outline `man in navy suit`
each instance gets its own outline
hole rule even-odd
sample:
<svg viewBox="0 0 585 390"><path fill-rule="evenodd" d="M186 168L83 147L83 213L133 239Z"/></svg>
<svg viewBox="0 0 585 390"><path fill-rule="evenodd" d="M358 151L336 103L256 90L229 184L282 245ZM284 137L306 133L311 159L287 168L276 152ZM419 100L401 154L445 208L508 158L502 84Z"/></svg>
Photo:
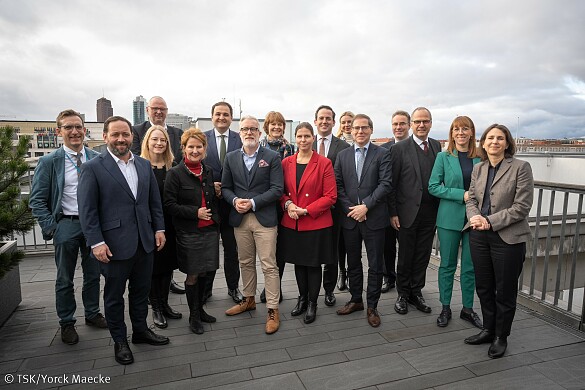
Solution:
<svg viewBox="0 0 585 390"><path fill-rule="evenodd" d="M349 147L348 143L332 135L332 130L335 123L335 113L331 107L326 105L321 105L316 109L314 123L317 130L317 136L313 144L313 149L318 153L330 159L334 167L339 152ZM333 306L336 301L334 290L338 274L338 264L326 264L323 268L323 287L325 292L324 303L328 306ZM333 224L333 234L334 248L337 249L341 233L341 220L343 217L343 213L339 211L338 206L332 210ZM338 259L338 254L334 252L333 257Z"/></svg>
<svg viewBox="0 0 585 390"><path fill-rule="evenodd" d="M221 186L223 167L226 154L232 151L241 149L242 142L238 133L230 130L233 114L233 110L230 104L226 102L218 102L213 105L211 109L213 129L205 132L208 141L207 154L204 163L211 168L217 196L221 197ZM224 252L224 272L229 295L235 303L239 303L243 297L238 287L240 275L237 246L233 227L227 222L232 208L224 199L220 199L219 205L220 223L220 231ZM216 271L206 273L206 284L204 300L211 296Z"/></svg>
<svg viewBox="0 0 585 390"><path fill-rule="evenodd" d="M103 137L108 149L95 158L82 165L78 189L79 216L82 229L93 255L100 263L100 271L105 278L104 295L105 312L109 329L115 344L115 360L121 364L129 364L135 361L128 345L126 325L124 321L124 293L129 281L129 312L133 330L132 342L156 345L168 344L169 338L155 334L148 328L146 320L148 312L147 299L150 288L153 263L153 251L162 249L165 243L163 211L158 186L149 162L131 153L130 149L133 137L130 121L122 117L112 115L104 124Z"/></svg>
<svg viewBox="0 0 585 390"><path fill-rule="evenodd" d="M234 232L238 247L244 294L242 301L226 311L226 315L236 315L256 308L255 297L257 284L256 259L258 254L265 280L266 306L268 310L265 332L271 334L277 331L280 323L279 314L280 280L278 267L276 261L276 244L278 220L276 207L284 188L282 167L279 154L259 145L260 132L258 119L251 116L243 116L240 121L240 135L243 147L226 155L222 177L222 194L226 202L232 206L229 216L229 224L234 227Z"/></svg>
<svg viewBox="0 0 585 390"><path fill-rule="evenodd" d="M432 126L432 117L430 111L424 107L418 107L412 112L411 123L412 136L392 147L391 156L393 185L389 203L392 227L398 231L399 248L396 281L398 296L394 309L398 314L407 314L409 302L420 311L427 313L432 311L431 307L427 305L422 294L426 279L426 272L431 254L436 222L439 200L428 193L428 186L430 177L436 156L441 150L440 143L428 136Z"/></svg>
<svg viewBox="0 0 585 390"><path fill-rule="evenodd" d="M63 146L39 160L33 180L29 205L41 228L44 238L48 240L53 239L57 272L55 287L56 310L60 320L62 342L71 345L76 344L79 338L74 325L76 321L74 316L76 309L74 286L74 276L79 253L81 256L81 265L83 273L82 299L85 312L85 324L102 328L107 328L106 320L99 311L100 276L98 263L89 257L89 251L82 233L78 215L77 189L81 164L97 156L96 152L84 147L83 143L86 132L81 114L70 109L60 112L56 120L57 127L56 134L63 138Z"/></svg>
<svg viewBox="0 0 585 390"><path fill-rule="evenodd" d="M348 274L351 299L345 306L336 311L338 315L345 315L364 309L362 297L363 285L363 271L361 259L362 251L362 243L365 243L368 261L367 300L367 319L370 326L377 327L381 324L377 306L381 291L383 272L383 260L385 228L389 225L390 221L387 205L387 197L391 189L390 151L371 143L370 138L373 131L373 123L367 115L357 114L352 121L352 134L355 145L340 152L335 165L335 172L338 190L338 201L344 214L342 228L347 254Z"/></svg>

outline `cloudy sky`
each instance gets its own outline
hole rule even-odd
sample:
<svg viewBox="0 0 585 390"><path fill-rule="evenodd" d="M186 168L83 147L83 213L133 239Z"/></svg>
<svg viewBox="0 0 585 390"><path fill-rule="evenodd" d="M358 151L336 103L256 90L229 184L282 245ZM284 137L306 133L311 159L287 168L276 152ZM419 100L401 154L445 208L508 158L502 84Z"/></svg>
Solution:
<svg viewBox="0 0 585 390"><path fill-rule="evenodd" d="M210 117L210 105L222 99L242 106L243 113L262 117L270 110L280 111L288 119L312 122L315 108L321 104L331 105L338 114L346 110L371 115L377 137L390 135L390 116L397 108L411 111L418 106L427 106L433 113L432 137L445 139L452 119L458 115L470 115L480 132L493 122L505 124L517 135L536 138L585 137L585 1L576 0L480 0L440 1L276 0L216 1L190 0L147 1L113 0L85 1L0 0L0 119L53 120L60 110L71 107L86 114L87 121L96 121L95 101L103 95L112 101L115 114L132 118L132 101L137 95L165 97L171 112L197 117Z"/></svg>

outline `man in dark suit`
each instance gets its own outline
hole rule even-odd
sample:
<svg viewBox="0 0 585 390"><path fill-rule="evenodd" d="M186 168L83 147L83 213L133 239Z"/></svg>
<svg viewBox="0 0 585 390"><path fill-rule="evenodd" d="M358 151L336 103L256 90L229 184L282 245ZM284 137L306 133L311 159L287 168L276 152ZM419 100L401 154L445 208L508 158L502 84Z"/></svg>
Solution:
<svg viewBox="0 0 585 390"><path fill-rule="evenodd" d="M425 285L426 272L431 252L439 200L428 193L428 184L436 156L440 152L441 147L439 142L428 137L432 124L432 117L430 111L424 107L418 107L413 112L411 118L411 128L413 135L406 140L394 145L391 151L392 174L393 184L389 202L392 227L398 231L399 248L397 270L397 283L398 297L394 308L397 313L405 315L408 311L408 303L413 304L417 309L426 313L431 313L431 308L426 303L421 292Z"/></svg>
<svg viewBox="0 0 585 390"><path fill-rule="evenodd" d="M165 243L163 211L158 186L149 162L130 153L133 135L130 122L123 117L111 116L104 124L103 137L108 149L95 158L82 165L77 195L80 223L88 245L91 249L93 257L100 262L100 271L105 278L104 299L106 318L111 335L115 343L115 360L121 364L129 364L135 361L128 345L126 325L124 321L124 293L129 281L129 312L133 330L132 342L156 345L168 344L169 338L157 335L148 328L146 320L148 312L147 299L150 287L153 264L153 251L162 249Z"/></svg>
<svg viewBox="0 0 585 390"><path fill-rule="evenodd" d="M336 158L339 152L351 146L344 141L332 135L332 130L335 124L335 113L331 107L326 105L321 105L316 109L314 122L318 134L312 148L321 155L325 156L331 160L333 166L335 166ZM325 292L325 304L332 307L336 301L334 290L338 274L338 264L331 264L329 265L324 265L323 274L323 285ZM332 210L333 224L333 233L334 247L338 249L338 243L341 232L341 222L343 214L337 207ZM337 252L332 257L338 258Z"/></svg>
<svg viewBox="0 0 585 390"><path fill-rule="evenodd" d="M37 218L45 240L53 239L57 272L55 283L55 292L56 310L60 320L62 342L71 345L76 344L79 338L75 328L75 317L76 305L74 287L74 276L79 254L81 255L81 264L83 275L82 297L85 314L85 324L107 329L106 320L99 311L100 275L98 263L89 257L89 251L82 233L78 215L77 189L81 164L97 156L96 152L84 147L83 143L86 132L81 114L70 109L60 112L57 118L57 135L63 137L63 146L40 159L35 170L29 202L33 215Z"/></svg>
<svg viewBox="0 0 585 390"><path fill-rule="evenodd" d="M226 102L218 102L212 106L211 111L214 128L205 132L208 141L207 156L203 162L212 169L213 180L217 195L221 197L221 185L223 166L226 154L232 151L241 149L242 142L238 133L230 130L233 114L233 110L230 104ZM224 253L224 272L229 295L235 303L239 303L243 297L238 287L240 276L237 247L233 228L228 222L230 211L233 207L223 199L220 199L219 205L220 223L220 232ZM205 300L212 295L213 284L216 272L207 272L205 279L206 286L203 299Z"/></svg>
<svg viewBox="0 0 585 390"><path fill-rule="evenodd" d="M381 292L385 293L396 286L396 273L395 269L396 265L396 256L397 252L396 248L397 238L397 232L390 224L385 230L384 264L384 275ZM392 122L391 122L394 139L381 145L383 147L390 150L394 144L409 138L408 130L410 126L410 113L400 110L392 113Z"/></svg>
<svg viewBox="0 0 585 390"><path fill-rule="evenodd" d="M142 143L145 135L149 128L154 125L159 125L165 127L169 136L168 144L173 152L175 162L178 163L182 160L182 153L180 141L183 130L166 124L166 119L168 112L168 108L165 100L159 96L154 96L149 101L146 109L149 120L141 124L132 127L133 137L131 150L133 154L140 156ZM184 294L186 290L171 278L170 291L179 294Z"/></svg>
<svg viewBox="0 0 585 390"><path fill-rule="evenodd" d="M276 244L278 220L276 206L283 192L283 175L280 157L275 151L259 146L260 131L258 119L251 116L243 116L240 121L240 135L243 145L242 149L231 152L226 155L222 177L222 195L227 203L233 205L229 215L229 224L234 227L234 232L238 247L239 261L241 269L244 296L241 302L226 311L226 315L236 315L256 308L255 297L257 284L256 263L256 256L258 256L265 279L266 305L268 311L265 332L271 334L277 331L280 323L279 314L280 281L278 266L276 262Z"/></svg>
<svg viewBox="0 0 585 390"><path fill-rule="evenodd" d="M387 149L379 147L369 142L373 129L373 123L367 115L357 114L352 121L352 134L354 141L354 146L339 153L335 166L335 171L338 190L338 201L344 214L342 228L347 254L349 286L351 297L349 302L336 313L340 315L346 315L364 308L362 297L363 285L363 269L361 260L362 243L365 243L368 261L367 302L367 321L373 327L379 327L380 321L377 306L381 291L383 272L384 231L390 222L387 205L387 197L391 188L390 153Z"/></svg>

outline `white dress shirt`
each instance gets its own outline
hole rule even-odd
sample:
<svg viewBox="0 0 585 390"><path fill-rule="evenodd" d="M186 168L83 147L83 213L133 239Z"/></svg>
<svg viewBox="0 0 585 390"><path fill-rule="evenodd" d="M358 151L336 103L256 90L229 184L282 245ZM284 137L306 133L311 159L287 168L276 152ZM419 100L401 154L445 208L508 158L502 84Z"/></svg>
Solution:
<svg viewBox="0 0 585 390"><path fill-rule="evenodd" d="M64 145L62 145L65 153L64 164L64 186L61 204L64 215L69 215L78 216L77 190L79 174L77 163L77 152L76 152ZM87 161L84 147L80 152L82 155L82 163Z"/></svg>

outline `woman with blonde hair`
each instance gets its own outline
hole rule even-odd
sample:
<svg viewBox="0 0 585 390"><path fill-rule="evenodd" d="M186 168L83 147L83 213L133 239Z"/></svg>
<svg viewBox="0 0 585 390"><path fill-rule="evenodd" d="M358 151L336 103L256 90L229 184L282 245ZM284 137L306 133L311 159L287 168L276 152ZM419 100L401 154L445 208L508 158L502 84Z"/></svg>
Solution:
<svg viewBox="0 0 585 390"><path fill-rule="evenodd" d="M350 111L346 111L341 114L340 119L340 125L338 130L336 134L336 137L341 139L345 141L351 145L353 145L353 138L351 132L351 123L355 115Z"/></svg>
<svg viewBox="0 0 585 390"><path fill-rule="evenodd" d="M203 298L205 284L201 278L208 272L215 271L219 268L219 226L218 199L215 193L212 172L210 168L202 161L206 156L207 144L207 137L198 128L190 128L184 132L181 138L181 146L184 157L180 164L172 168L168 173L164 193L164 204L172 218L172 222L176 230L177 257L179 270L186 274L185 287L187 300L190 312L189 323L191 331L197 334L204 334L203 322L208 323L216 322L216 318L206 313L203 307L204 303Z"/></svg>
<svg viewBox="0 0 585 390"><path fill-rule="evenodd" d="M151 305L153 321L156 327L163 328L168 327L167 318L174 319L182 319L182 314L170 307L168 303L169 287L172 277L173 270L177 268L175 234L169 214L164 209L166 244L161 251L155 251L149 298ZM141 146L141 156L150 162L157 181L162 200L165 179L168 171L172 167L174 157L169 144L169 136L165 128L159 125L153 125L146 133Z"/></svg>

